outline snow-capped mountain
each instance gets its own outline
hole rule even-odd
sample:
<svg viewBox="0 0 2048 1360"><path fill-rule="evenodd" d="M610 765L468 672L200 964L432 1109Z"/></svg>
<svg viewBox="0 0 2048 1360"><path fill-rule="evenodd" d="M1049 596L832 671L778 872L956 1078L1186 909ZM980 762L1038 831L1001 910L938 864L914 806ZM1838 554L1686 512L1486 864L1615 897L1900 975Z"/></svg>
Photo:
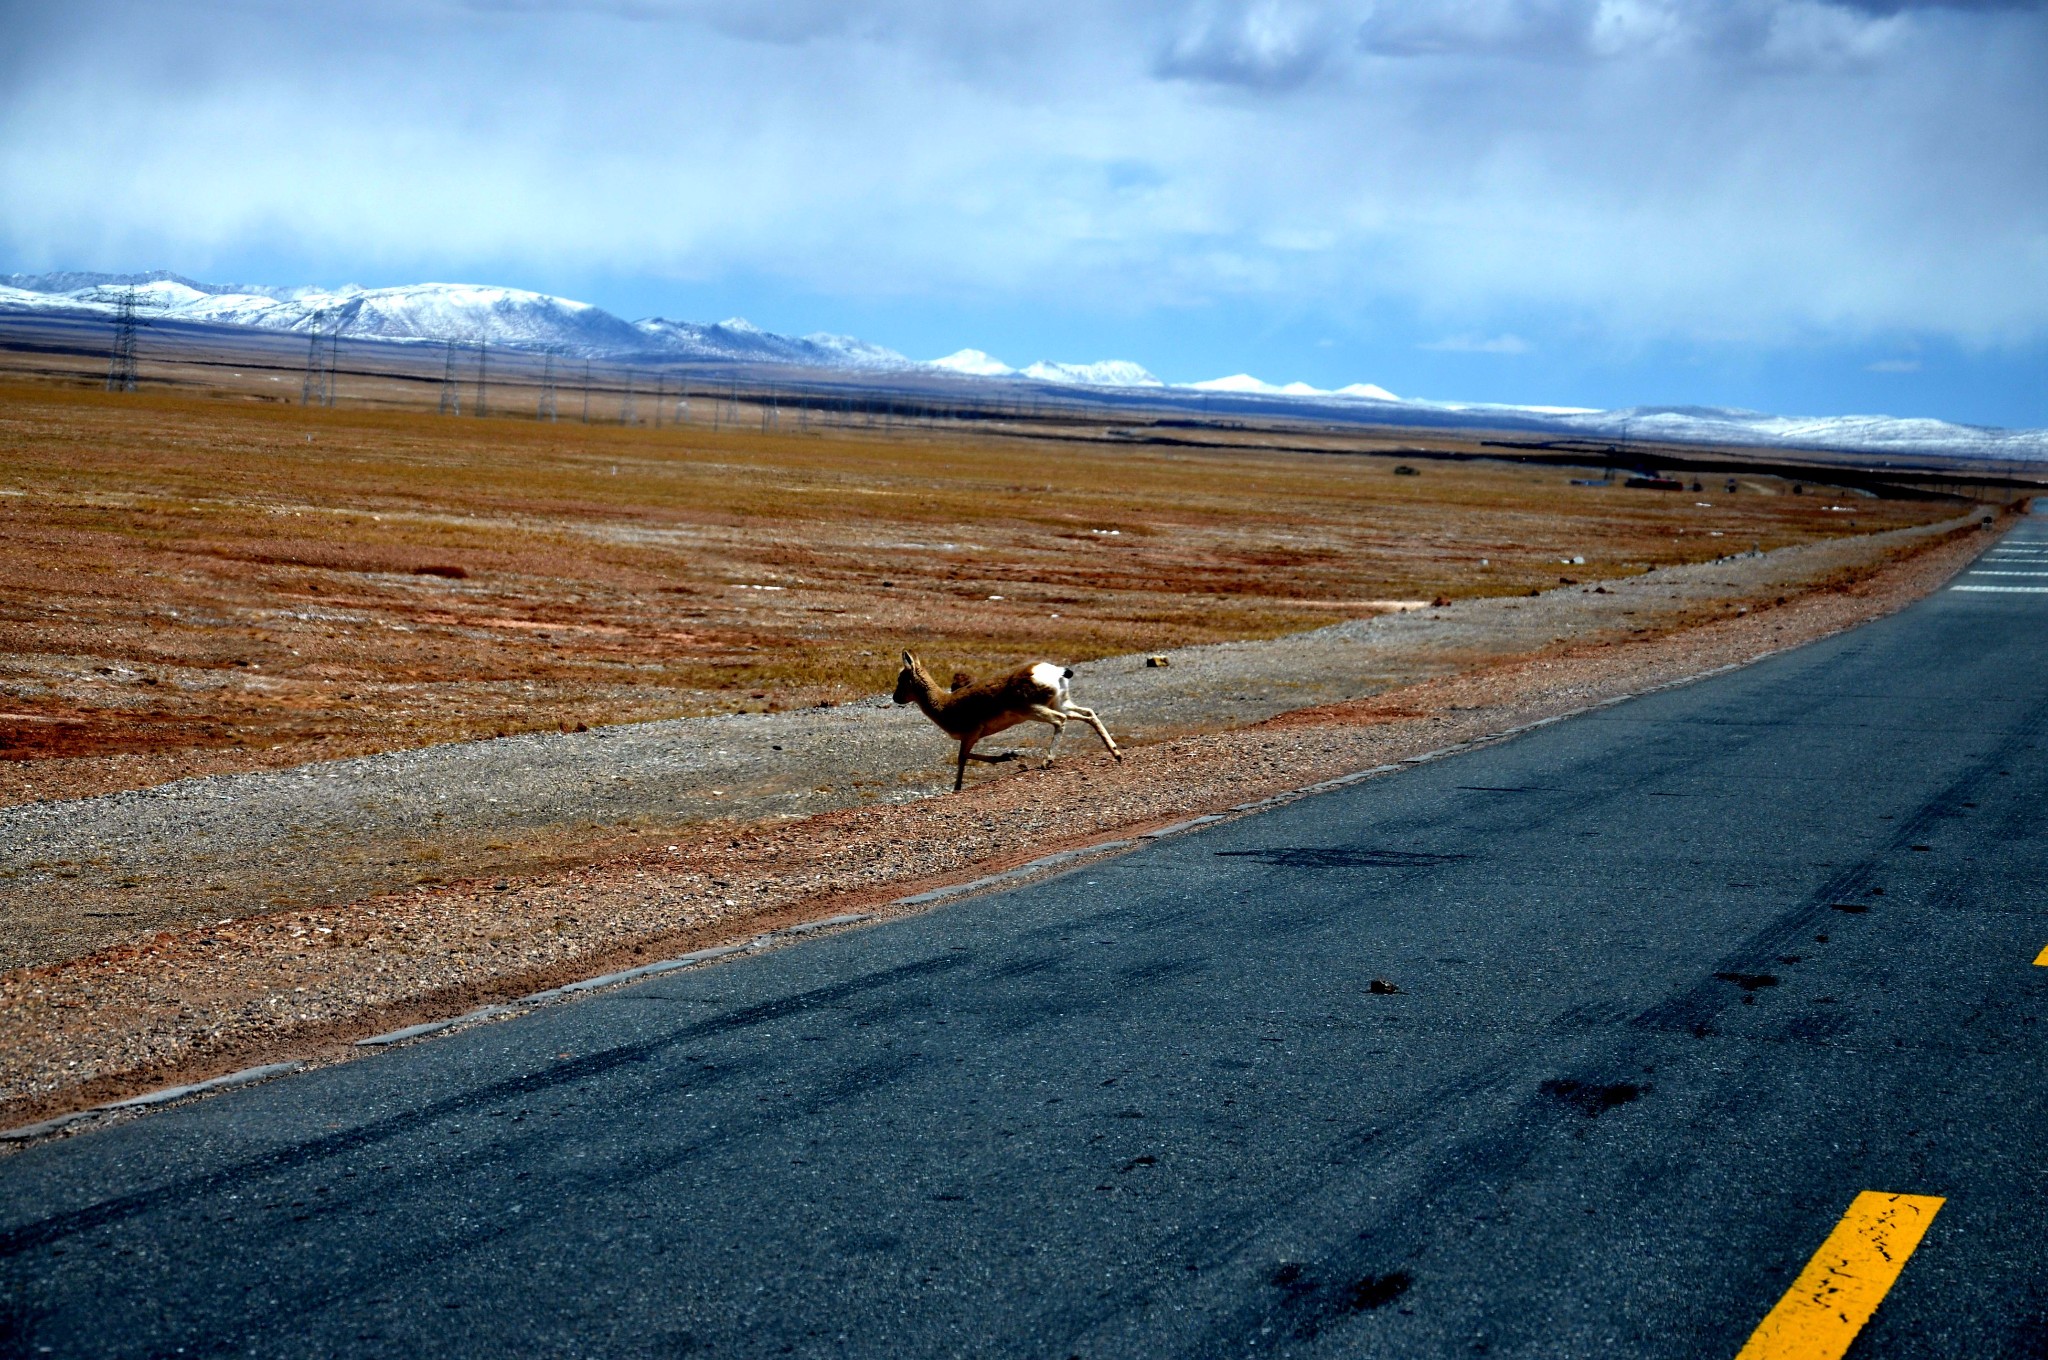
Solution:
<svg viewBox="0 0 2048 1360"><path fill-rule="evenodd" d="M207 284L160 270L142 274L62 273L0 276L0 310L112 314L130 289L152 319L403 342L475 342L582 357L783 365L873 373L916 370L1103 388L1162 388L1161 381L1134 362L1115 360L1086 364L1039 362L1016 370L975 349L929 363L918 363L891 349L852 337L819 332L800 337L777 334L735 317L712 325L657 317L629 323L591 304L518 289L456 283L429 283L383 288L288 288Z"/></svg>
<svg viewBox="0 0 2048 1360"><path fill-rule="evenodd" d="M709 325L653 318L632 323L643 343L638 347L676 358L732 362L790 364L810 367L882 370L913 368L914 363L895 351L850 337L819 333L797 338L766 331L738 317Z"/></svg>
<svg viewBox="0 0 2048 1360"><path fill-rule="evenodd" d="M0 310L66 311L111 314L130 287L152 317L176 321L409 342L478 342L585 357L629 356L866 369L914 368L913 362L891 350L849 337L819 334L798 338L769 332L736 318L710 325L655 318L629 323L594 305L525 290L467 284L427 283L386 288L278 289L206 284L159 272L145 275L60 274L0 276Z"/></svg>
<svg viewBox="0 0 2048 1360"><path fill-rule="evenodd" d="M427 283L376 289L209 284L162 271L139 274L58 273L0 275L0 312L112 315L131 287L154 319L295 333L329 333L401 343L474 342L574 356L640 362L681 361L785 365L885 377L896 374L1087 388L1115 401L1156 402L1185 391L1250 411L1319 408L1333 417L1432 426L1500 425L1610 441L1737 445L1999 460L2048 461L2048 431L2000 429L1885 416L1791 417L1709 407L1645 407L1614 411L1404 399L1375 384L1355 383L1331 391L1300 382L1273 384L1244 373L1178 386L1166 384L1136 363L1120 360L1075 364L1039 361L1018 370L975 348L923 363L857 338L821 333L795 337L769 332L736 317L710 325L657 318L628 322L594 305L518 289L466 284Z"/></svg>
<svg viewBox="0 0 2048 1360"><path fill-rule="evenodd" d="M1187 384L1191 389L1199 391L1266 396L1317 397L1333 395L1327 391L1299 381L1284 385L1274 385L1244 373L1234 375Z"/></svg>
<svg viewBox="0 0 2048 1360"><path fill-rule="evenodd" d="M112 313L130 287L151 317L173 321L398 341L487 341L494 344L593 355L645 348L646 340L633 326L590 304L517 289L460 284L428 283L389 288L279 289L203 284L171 274L120 276L68 274L0 277L0 309Z"/></svg>
<svg viewBox="0 0 2048 1360"><path fill-rule="evenodd" d="M1330 392L1299 382L1278 386L1243 373L1181 386L1183 390L1347 409L1369 406L1373 419L1393 423L1466 424L1507 423L1526 428L1611 441L1624 446L1632 442L1761 447L1999 460L2048 460L2048 430L2010 430L1929 419L1863 415L1832 417L1787 417L1737 409L1693 406L1628 408L1603 412L1592 408L1431 401L1400 398L1378 385L1357 383Z"/></svg>
<svg viewBox="0 0 2048 1360"><path fill-rule="evenodd" d="M1399 403L1402 399L1376 384L1354 383L1335 390L1321 389L1299 381L1281 385L1269 383L1247 374L1242 373L1225 377L1187 384L1188 389L1208 392L1281 397L1339 397Z"/></svg>
<svg viewBox="0 0 2048 1360"><path fill-rule="evenodd" d="M277 305L280 311L240 323L296 330L336 330L344 336L411 341L474 338L505 346L538 349L553 347L576 354L603 353L633 347L640 341L635 328L595 306L516 289L426 283L395 288L313 293ZM288 307L300 309L296 319L281 309Z"/></svg>
<svg viewBox="0 0 2048 1360"><path fill-rule="evenodd" d="M1786 417L1736 409L1688 406L1684 407L1644 407L1553 416L1558 425L1617 439L1854 451L1909 456L1944 455L1996 460L2048 461L2048 430L2013 430L1961 424L1934 419L1862 415L1831 417Z"/></svg>
<svg viewBox="0 0 2048 1360"><path fill-rule="evenodd" d="M949 371L973 377L1015 377L1020 372L980 350L968 348L929 362L927 366L936 369Z"/></svg>
<svg viewBox="0 0 2048 1360"><path fill-rule="evenodd" d="M1163 388L1167 385L1140 365L1127 360L1106 360L1083 364L1037 361L1020 369L1012 367L977 349L964 349L927 363L925 367L974 377L989 378L1014 378L1051 384L1111 388Z"/></svg>
<svg viewBox="0 0 2048 1360"><path fill-rule="evenodd" d="M140 273L120 274L74 271L0 275L0 287L46 294L57 294L101 288L119 288L169 282L198 293L259 295L274 298L285 298L308 292L321 291L313 288L276 288L264 285L203 283L165 270L157 270Z"/></svg>
<svg viewBox="0 0 2048 1360"><path fill-rule="evenodd" d="M1161 388L1167 385L1137 363L1123 360L1104 360L1085 364L1071 364L1042 361L1033 363L1022 370L1022 376L1035 381L1068 385L1123 388Z"/></svg>

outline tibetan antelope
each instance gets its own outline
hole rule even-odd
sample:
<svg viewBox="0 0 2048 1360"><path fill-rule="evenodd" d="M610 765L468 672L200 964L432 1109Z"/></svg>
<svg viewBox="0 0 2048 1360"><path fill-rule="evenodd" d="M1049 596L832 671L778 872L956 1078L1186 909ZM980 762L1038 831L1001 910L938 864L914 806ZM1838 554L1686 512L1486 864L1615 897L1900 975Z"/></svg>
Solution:
<svg viewBox="0 0 2048 1360"><path fill-rule="evenodd" d="M915 655L906 651L893 695L897 705L915 703L932 722L959 742L955 791L962 789L968 760L996 763L1018 758L1014 752L996 756L975 755L972 748L980 739L1028 721L1047 723L1054 729L1045 755L1049 764L1068 720L1080 720L1092 726L1112 755L1120 762L1121 754L1095 711L1074 704L1069 693L1073 670L1045 662L1028 664L1006 674L977 682L963 672L954 673L951 689L941 690Z"/></svg>

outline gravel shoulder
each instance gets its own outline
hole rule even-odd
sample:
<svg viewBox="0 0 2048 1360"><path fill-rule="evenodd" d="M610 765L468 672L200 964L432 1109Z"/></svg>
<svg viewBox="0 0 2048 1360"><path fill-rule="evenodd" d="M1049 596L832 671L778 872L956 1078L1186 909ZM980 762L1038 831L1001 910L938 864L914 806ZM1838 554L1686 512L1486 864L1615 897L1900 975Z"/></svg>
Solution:
<svg viewBox="0 0 2048 1360"><path fill-rule="evenodd" d="M86 800L0 808L0 1016L0 1126L281 1057L341 1057L356 1038L605 971L851 909L875 911L918 889L1462 742L1812 640L1900 607L1936 587L1986 544L1972 518L1649 573L1624 580L1354 620L1276 641L1181 649L1163 669L1126 656L1079 667L1076 696L1102 712L1131 757L1113 766L1090 737L1069 735L1058 763L981 767L954 798L948 743L917 714L878 697L839 707L526 736L180 783Z"/></svg>

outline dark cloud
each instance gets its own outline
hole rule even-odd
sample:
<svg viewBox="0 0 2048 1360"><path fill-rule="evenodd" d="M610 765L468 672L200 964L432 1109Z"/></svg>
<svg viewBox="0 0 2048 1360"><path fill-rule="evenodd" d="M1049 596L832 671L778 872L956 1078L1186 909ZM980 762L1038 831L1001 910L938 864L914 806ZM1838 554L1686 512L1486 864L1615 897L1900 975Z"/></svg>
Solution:
<svg viewBox="0 0 2048 1360"><path fill-rule="evenodd" d="M1251 3L1206 6L1189 16L1154 64L1154 72L1162 78L1247 87L1256 90L1283 90L1298 87L1315 76L1344 45L1342 24L1325 7L1274 0L1255 0Z"/></svg>
<svg viewBox="0 0 2048 1360"><path fill-rule="evenodd" d="M1847 7L1879 15L1891 15L1914 9L1949 9L1966 11L2035 10L2048 9L2048 0L1841 0Z"/></svg>

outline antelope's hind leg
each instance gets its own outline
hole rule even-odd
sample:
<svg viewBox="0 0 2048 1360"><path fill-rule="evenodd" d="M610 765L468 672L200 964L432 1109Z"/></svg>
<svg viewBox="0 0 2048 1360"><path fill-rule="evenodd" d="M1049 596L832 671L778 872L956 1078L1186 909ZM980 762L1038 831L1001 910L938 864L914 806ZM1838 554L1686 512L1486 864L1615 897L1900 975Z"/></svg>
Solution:
<svg viewBox="0 0 2048 1360"><path fill-rule="evenodd" d="M1049 766L1053 761L1066 721L1066 715L1059 710L1043 705L1034 705L1031 710L1031 716L1033 720L1046 723L1053 729L1045 754L1045 765Z"/></svg>

